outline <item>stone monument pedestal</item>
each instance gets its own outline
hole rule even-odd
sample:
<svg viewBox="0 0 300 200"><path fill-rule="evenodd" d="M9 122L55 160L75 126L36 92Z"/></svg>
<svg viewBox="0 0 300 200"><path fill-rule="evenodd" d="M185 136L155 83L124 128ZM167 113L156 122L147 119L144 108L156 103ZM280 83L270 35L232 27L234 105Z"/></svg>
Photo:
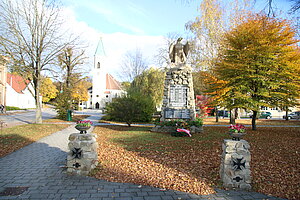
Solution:
<svg viewBox="0 0 300 200"><path fill-rule="evenodd" d="M237 188L235 189L251 190L251 176L250 165L251 157L249 149L251 148L247 141L243 140L237 141L229 139L225 139L222 145L223 152L222 157L220 169L220 176L224 187L230 189Z"/></svg>
<svg viewBox="0 0 300 200"><path fill-rule="evenodd" d="M171 68L166 72L164 87L164 92L162 108L161 115L161 121L176 119L195 120L196 115L195 110L195 103L193 85L192 74L192 70L190 66L183 64L171 64Z"/></svg>
<svg viewBox="0 0 300 200"><path fill-rule="evenodd" d="M98 156L97 152L98 144L96 140L96 135L94 134L86 134L74 133L69 136L69 142L68 146L70 151L69 152L67 158L67 172L71 174L86 175L93 169L97 166L98 162Z"/></svg>

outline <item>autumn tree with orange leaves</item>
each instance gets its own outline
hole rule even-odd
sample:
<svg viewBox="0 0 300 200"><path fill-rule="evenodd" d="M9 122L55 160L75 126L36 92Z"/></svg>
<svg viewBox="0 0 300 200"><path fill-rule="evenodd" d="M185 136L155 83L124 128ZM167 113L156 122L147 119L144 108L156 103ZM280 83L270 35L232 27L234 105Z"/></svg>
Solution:
<svg viewBox="0 0 300 200"><path fill-rule="evenodd" d="M210 83L210 89L216 91L211 95L214 95L216 100L223 102L223 106L230 109L237 108L242 108L253 111L252 124L252 129L256 131L256 118L261 106L272 107L283 107L295 105L299 97L300 83L300 72L299 68L300 60L300 54L295 37L295 31L287 20L271 18L263 14L250 15L243 23L225 34L223 44L224 49L220 52L213 71L216 76Z"/></svg>

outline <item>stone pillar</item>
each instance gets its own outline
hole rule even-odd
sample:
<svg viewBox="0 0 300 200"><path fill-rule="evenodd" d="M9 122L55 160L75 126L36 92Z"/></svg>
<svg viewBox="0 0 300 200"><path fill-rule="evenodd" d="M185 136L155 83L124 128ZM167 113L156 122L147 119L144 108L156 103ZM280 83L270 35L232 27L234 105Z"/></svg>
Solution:
<svg viewBox="0 0 300 200"><path fill-rule="evenodd" d="M67 172L71 174L88 175L89 172L97 166L98 162L98 157L97 150L98 144L96 140L96 135L94 134L86 134L74 133L69 136L69 142L68 146L70 151L69 152L67 158L67 168L68 166Z"/></svg>
<svg viewBox="0 0 300 200"><path fill-rule="evenodd" d="M192 69L190 66L183 64L171 64L169 69L166 73L165 81L164 86L164 92L161 116L162 116L160 120L162 121L174 119L195 120L196 115L195 110L195 103L193 85L192 73Z"/></svg>
<svg viewBox="0 0 300 200"><path fill-rule="evenodd" d="M230 189L234 188L247 190L251 190L251 178L250 163L251 157L249 149L251 148L247 141L244 140L236 141L229 139L225 139L222 145L223 152L222 157L220 169L220 174L222 182L224 187Z"/></svg>

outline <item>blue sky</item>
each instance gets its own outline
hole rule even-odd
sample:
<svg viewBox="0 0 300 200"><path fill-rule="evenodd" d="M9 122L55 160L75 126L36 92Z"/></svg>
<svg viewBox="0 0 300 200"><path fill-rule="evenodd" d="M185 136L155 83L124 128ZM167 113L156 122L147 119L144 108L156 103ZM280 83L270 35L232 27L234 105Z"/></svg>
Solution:
<svg viewBox="0 0 300 200"><path fill-rule="evenodd" d="M186 22L195 18L197 14L198 1L192 1L188 4L183 0L84 0L86 1L78 0L64 0L65 4L71 6L75 13L77 20L86 22L90 26L106 34L117 32L121 32L129 34L144 35L166 35L170 32L177 32L184 33L184 26Z"/></svg>
<svg viewBox="0 0 300 200"><path fill-rule="evenodd" d="M187 22L194 19L199 13L197 9L202 1L198 0L83 0L64 0L65 5L70 6L73 10L78 21L84 21L90 26L103 33L110 34L110 33L121 32L129 34L144 35L167 35L167 33L174 32L184 33L185 31L184 27ZM274 7L281 8L281 9L290 5L290 0L273 0ZM267 5L267 0L256 0L256 8L259 10Z"/></svg>
<svg viewBox="0 0 300 200"><path fill-rule="evenodd" d="M133 52L137 49L141 50L144 57L149 65L155 64L153 59L157 54L158 48L163 46L166 36L170 33L177 33L184 37L191 34L185 30L185 25L188 21L195 20L196 16L200 15L198 8L202 0L62 0L64 7L64 12L69 28L80 34L88 46L86 50L89 61L88 68L93 68L93 56L100 37L102 38L106 54L107 66L107 72L118 78L118 73L122 64L125 52ZM290 8L290 0L273 0L275 8ZM262 10L267 4L267 0L256 0L256 10ZM230 0L222 0L225 5Z"/></svg>

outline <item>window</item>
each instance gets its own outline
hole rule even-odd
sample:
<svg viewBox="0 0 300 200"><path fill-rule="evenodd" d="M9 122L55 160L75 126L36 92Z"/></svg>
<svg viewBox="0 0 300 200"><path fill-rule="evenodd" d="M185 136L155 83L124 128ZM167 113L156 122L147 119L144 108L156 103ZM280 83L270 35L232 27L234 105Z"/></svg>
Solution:
<svg viewBox="0 0 300 200"><path fill-rule="evenodd" d="M106 95L106 98L110 97L108 96L110 95Z"/></svg>
<svg viewBox="0 0 300 200"><path fill-rule="evenodd" d="M97 63L97 68L100 69L100 62Z"/></svg>
<svg viewBox="0 0 300 200"><path fill-rule="evenodd" d="M96 97L99 97L99 95L96 95Z"/></svg>
<svg viewBox="0 0 300 200"><path fill-rule="evenodd" d="M268 110L268 108L264 106L261 106L261 110Z"/></svg>

